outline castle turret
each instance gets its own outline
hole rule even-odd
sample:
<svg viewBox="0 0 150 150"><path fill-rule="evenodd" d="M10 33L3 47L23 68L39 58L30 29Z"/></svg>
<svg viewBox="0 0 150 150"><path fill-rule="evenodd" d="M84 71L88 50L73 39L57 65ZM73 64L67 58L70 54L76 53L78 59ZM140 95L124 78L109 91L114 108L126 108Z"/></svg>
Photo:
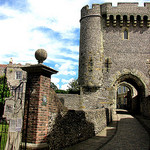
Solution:
<svg viewBox="0 0 150 150"><path fill-rule="evenodd" d="M79 81L81 86L84 87L98 87L101 85L102 75L102 62L103 44L101 26L102 23L101 22L102 17L100 11L101 13L100 5L98 4L93 4L91 9L90 10L88 6L83 7L81 11L81 17L80 24L81 22L80 33L80 49L79 72Z"/></svg>

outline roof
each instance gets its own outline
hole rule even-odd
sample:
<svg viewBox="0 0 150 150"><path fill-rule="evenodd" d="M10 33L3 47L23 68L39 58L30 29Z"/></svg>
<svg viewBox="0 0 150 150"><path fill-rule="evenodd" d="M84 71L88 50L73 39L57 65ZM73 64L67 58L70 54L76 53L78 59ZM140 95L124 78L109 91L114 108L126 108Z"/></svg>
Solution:
<svg viewBox="0 0 150 150"><path fill-rule="evenodd" d="M0 64L1 69L2 68L6 68L8 66L5 64Z"/></svg>

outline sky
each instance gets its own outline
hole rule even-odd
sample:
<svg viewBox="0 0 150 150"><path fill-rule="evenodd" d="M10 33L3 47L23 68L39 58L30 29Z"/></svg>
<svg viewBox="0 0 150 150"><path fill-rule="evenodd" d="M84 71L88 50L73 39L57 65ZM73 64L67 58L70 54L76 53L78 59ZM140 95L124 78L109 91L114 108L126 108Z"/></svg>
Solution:
<svg viewBox="0 0 150 150"><path fill-rule="evenodd" d="M80 0L44 0L0 0L0 64L8 64L11 58L13 59L13 63L17 63L26 64L26 63L37 64L37 61L34 56L36 49L46 49L48 56L44 63L44 64L60 72L51 77L53 82L60 89L66 90L68 88L68 84L74 79L78 78L79 45L80 33L80 12L82 8L88 4L91 8L93 3L101 4L107 2L112 2L112 6L116 6L118 2L138 2L139 6L143 6L143 0L118 0ZM150 2L150 0L146 0L146 2Z"/></svg>

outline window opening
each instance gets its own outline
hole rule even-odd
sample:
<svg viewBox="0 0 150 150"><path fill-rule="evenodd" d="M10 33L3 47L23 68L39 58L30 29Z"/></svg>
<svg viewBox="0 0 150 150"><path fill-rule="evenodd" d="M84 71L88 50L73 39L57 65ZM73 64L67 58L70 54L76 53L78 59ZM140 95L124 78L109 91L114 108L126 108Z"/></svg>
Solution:
<svg viewBox="0 0 150 150"><path fill-rule="evenodd" d="M22 72L20 71L16 71L16 79L21 80L22 78Z"/></svg>
<svg viewBox="0 0 150 150"><path fill-rule="evenodd" d="M121 92L121 87L119 87L118 90L118 94L122 93Z"/></svg>
<svg viewBox="0 0 150 150"><path fill-rule="evenodd" d="M123 93L126 93L126 88L127 87L123 86Z"/></svg>
<svg viewBox="0 0 150 150"><path fill-rule="evenodd" d="M128 31L126 30L124 30L124 39L128 39Z"/></svg>

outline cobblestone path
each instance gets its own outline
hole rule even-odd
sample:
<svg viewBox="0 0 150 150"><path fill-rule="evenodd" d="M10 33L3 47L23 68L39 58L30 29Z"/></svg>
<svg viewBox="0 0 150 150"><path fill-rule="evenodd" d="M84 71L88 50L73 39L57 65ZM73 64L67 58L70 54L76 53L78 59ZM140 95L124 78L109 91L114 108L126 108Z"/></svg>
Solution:
<svg viewBox="0 0 150 150"><path fill-rule="evenodd" d="M119 111L118 112L118 116L120 120L118 123L118 127L116 135L113 137L114 138L99 150L149 150L149 141L150 141L148 133L145 130L141 125L134 117L127 113L127 111L123 110Z"/></svg>

